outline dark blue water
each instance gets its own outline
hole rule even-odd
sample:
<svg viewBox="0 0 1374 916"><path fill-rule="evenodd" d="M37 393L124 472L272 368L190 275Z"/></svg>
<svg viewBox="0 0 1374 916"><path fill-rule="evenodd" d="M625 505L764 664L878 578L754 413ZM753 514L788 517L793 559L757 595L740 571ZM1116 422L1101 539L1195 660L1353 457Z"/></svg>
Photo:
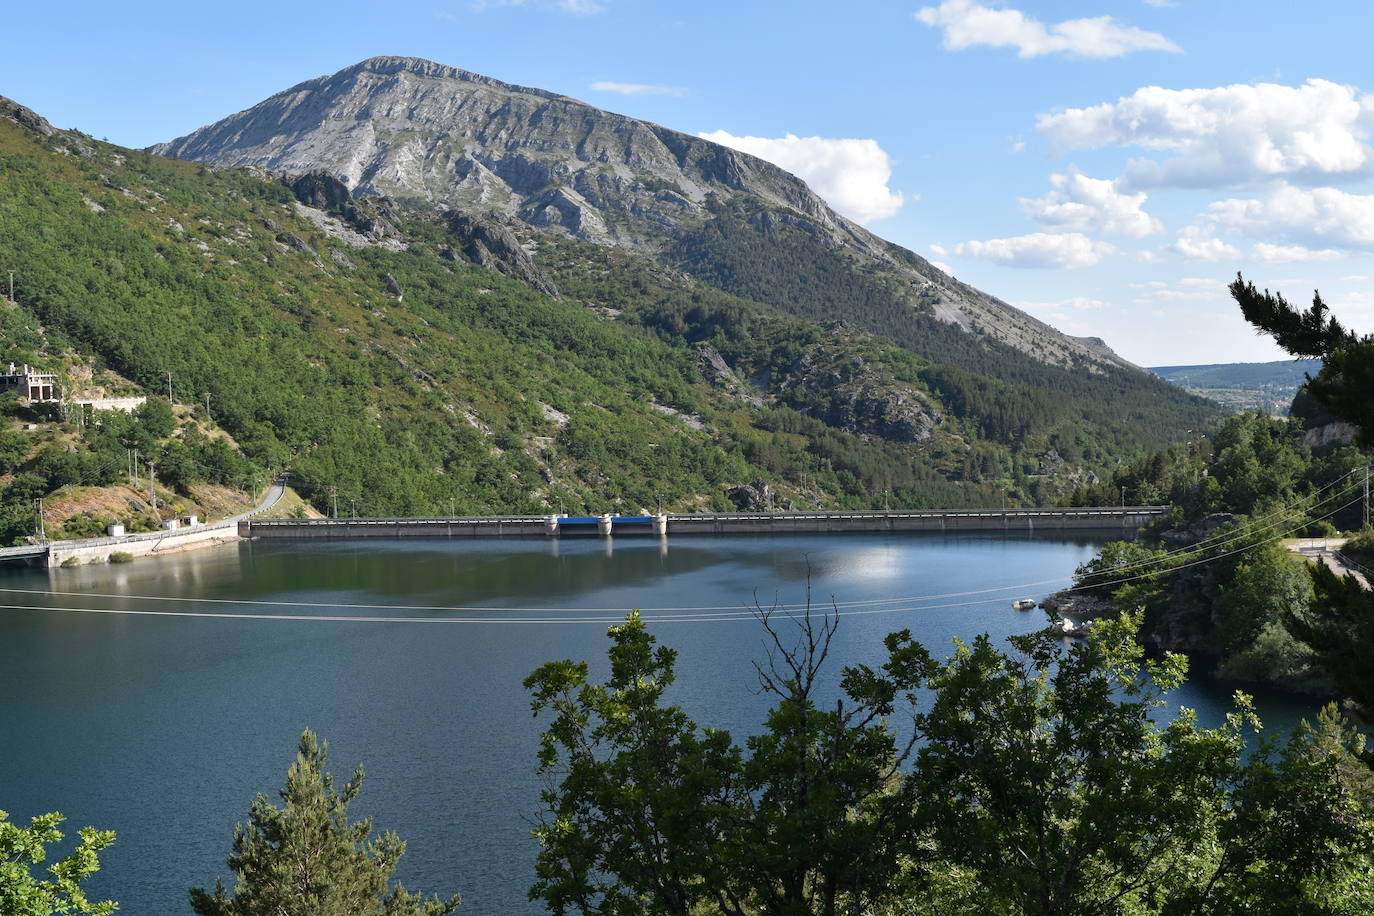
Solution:
<svg viewBox="0 0 1374 916"><path fill-rule="evenodd" d="M880 661L884 634L904 627L937 652L981 631L1001 637L1043 626L1041 614L1011 611L1011 599L1047 595L1107 538L913 534L676 539L445 541L248 543L121 566L64 570L2 570L0 587L135 596L115 599L0 593L0 605L42 605L45 609L0 609L0 807L18 821L54 809L66 813L70 830L89 823L119 833L90 887L134 915L188 913L187 888L230 877L224 865L235 823L245 819L251 797L280 788L301 730L308 726L330 742L331 769L342 778L364 762L368 778L352 810L410 843L398 874L412 890L462 895L468 916L538 911L525 898L536 848L528 832L538 809L535 749L541 721L532 718L521 680L541 663L558 658L586 659L604 673L605 628L632 606L646 609L653 634L679 651L679 679L672 697L702 722L745 735L760 721L769 701L758 693L752 662L762 657L762 629L742 608L752 602L802 604L809 579L815 604L842 603L832 674L845 664ZM1175 696L1210 725L1221 721L1230 693L1197 680ZM1287 728L1315 707L1269 697L1259 704L1267 725ZM51 610L60 607L186 612L194 616L125 616ZM287 620L210 617L210 613L296 616ZM358 617L346 621L304 620L310 615ZM364 620L384 616L413 618L405 622ZM153 600L159 596L197 599L186 603Z"/></svg>

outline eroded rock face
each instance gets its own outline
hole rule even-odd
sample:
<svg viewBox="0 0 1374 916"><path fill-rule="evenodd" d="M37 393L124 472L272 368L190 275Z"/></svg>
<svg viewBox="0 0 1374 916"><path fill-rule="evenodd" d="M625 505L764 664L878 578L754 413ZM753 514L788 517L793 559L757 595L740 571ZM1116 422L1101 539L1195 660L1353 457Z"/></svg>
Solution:
<svg viewBox="0 0 1374 916"><path fill-rule="evenodd" d="M720 387L731 395L755 406L762 406L764 402L762 398L738 377L714 345L707 340L695 345L694 350L698 364L704 377L711 383Z"/></svg>
<svg viewBox="0 0 1374 916"><path fill-rule="evenodd" d="M974 333L996 338L1046 361L1087 368L1127 364L1097 341L1072 339L1011 306L953 278L918 256L885 241L836 213L801 180L770 163L701 138L598 109L577 100L415 58L377 57L285 90L251 108L171 142L151 147L152 152L225 166L265 168L295 174L325 172L351 191L353 201L379 194L403 203L489 215L601 244L658 256L709 221L708 199L746 198L765 207L756 227L761 233L782 225L802 230L830 250L843 251L858 267L888 273L911 306ZM316 183L307 192L328 202L339 188Z"/></svg>
<svg viewBox="0 0 1374 916"><path fill-rule="evenodd" d="M776 491L762 479L750 483L734 487L727 492L727 496L740 511L749 512L759 512L771 510L774 506Z"/></svg>
<svg viewBox="0 0 1374 916"><path fill-rule="evenodd" d="M300 203L323 210L341 210L347 205L352 203L352 195L347 185L334 176L324 172L315 171L300 175L288 180L288 185Z"/></svg>
<svg viewBox="0 0 1374 916"><path fill-rule="evenodd" d="M558 290L550 278L538 268L510 229L493 221L483 220L469 214L455 214L449 218L449 229L465 241L464 253L476 263L485 268L498 271L522 282L534 289L555 298L559 298Z"/></svg>
<svg viewBox="0 0 1374 916"><path fill-rule="evenodd" d="M827 341L808 346L783 375L770 381L780 400L828 424L859 434L870 434L898 442L918 442L927 440L944 419L936 405L921 387L890 376L880 364L871 364L862 357L852 355L843 347ZM836 322L826 329L833 334L843 334L848 328L843 322Z"/></svg>
<svg viewBox="0 0 1374 916"><path fill-rule="evenodd" d="M55 132L48 121L30 109L6 97L0 96L0 116L12 121L20 126L46 137L52 136Z"/></svg>

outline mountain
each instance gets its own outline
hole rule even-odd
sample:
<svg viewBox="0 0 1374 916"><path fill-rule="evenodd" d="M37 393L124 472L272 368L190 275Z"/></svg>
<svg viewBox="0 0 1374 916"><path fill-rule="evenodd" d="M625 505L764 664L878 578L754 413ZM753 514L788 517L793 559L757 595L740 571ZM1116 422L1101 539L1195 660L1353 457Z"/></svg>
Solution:
<svg viewBox="0 0 1374 916"><path fill-rule="evenodd" d="M414 58L378 57L298 85L185 137L150 148L157 154L232 167L249 166L292 174L323 170L345 182L354 196L381 195L404 205L461 209L603 245L648 254L736 294L760 300L815 320L847 319L931 357L941 345L940 322L1003 343L1051 364L1094 368L1128 366L1098 340L1071 338L998 299L952 278L912 252L889 243L836 213L798 178L760 159L684 133L602 110L574 99ZM797 290L798 274L810 281L811 292ZM824 271L807 278L803 266ZM778 277L761 266L781 266Z"/></svg>
<svg viewBox="0 0 1374 916"><path fill-rule="evenodd" d="M285 173L207 166L123 148L51 126L23 107L0 99L0 220L23 231L0 233L0 263L15 266L16 303L0 309L0 357L62 373L84 364L156 397L172 375L181 414L195 402L231 439L149 444L148 456L188 487L203 475L241 480L287 465L315 507L368 514L680 510L735 507L925 507L1055 503L1113 467L1214 422L1218 409L1144 373L1105 362L1054 364L882 298L892 287L751 196L709 200L703 222L654 248L600 244L495 214L358 193L328 172ZM104 420L35 431L0 398L0 488L0 538L19 537L32 522L32 501L59 487L109 482L124 465L129 437Z"/></svg>

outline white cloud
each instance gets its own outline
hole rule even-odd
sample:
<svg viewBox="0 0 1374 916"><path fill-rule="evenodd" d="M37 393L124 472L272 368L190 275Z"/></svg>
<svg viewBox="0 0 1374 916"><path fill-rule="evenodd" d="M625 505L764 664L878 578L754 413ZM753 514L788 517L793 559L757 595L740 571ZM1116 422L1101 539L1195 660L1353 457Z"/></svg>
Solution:
<svg viewBox="0 0 1374 916"><path fill-rule="evenodd" d="M1173 244L1169 248L1188 260L1212 262L1228 259L1236 259L1240 257L1240 250L1215 236L1212 226L1194 224L1179 231Z"/></svg>
<svg viewBox="0 0 1374 916"><path fill-rule="evenodd" d="M1131 194L1122 193L1114 180L1090 178L1075 171L1067 175L1057 174L1051 176L1050 181L1054 189L1042 198L1021 198L1022 211L1048 229L1098 233L1112 236L1136 239L1163 231L1162 224L1142 210L1147 195L1143 192Z"/></svg>
<svg viewBox="0 0 1374 916"><path fill-rule="evenodd" d="M1161 281L1152 281L1142 284L1129 284L1132 289L1142 290L1141 294L1132 300L1134 304L1143 305L1183 302L1219 302L1229 298L1226 283L1214 278L1184 278L1172 284Z"/></svg>
<svg viewBox="0 0 1374 916"><path fill-rule="evenodd" d="M955 254L989 260L1009 267L1070 269L1094 266L1105 256L1116 253L1117 249L1109 243L1093 240L1077 232L1071 233L1035 233L1017 237L960 243L953 248Z"/></svg>
<svg viewBox="0 0 1374 916"><path fill-rule="evenodd" d="M937 260L931 260L929 263L939 270L952 277L954 276L953 268L949 266L949 265Z"/></svg>
<svg viewBox="0 0 1374 916"><path fill-rule="evenodd" d="M1179 3L1174 0L1142 0L1147 5L1156 8L1174 8L1179 6Z"/></svg>
<svg viewBox="0 0 1374 916"><path fill-rule="evenodd" d="M1234 187L1280 179L1311 183L1364 174L1374 166L1374 151L1364 142L1374 118L1374 96L1358 96L1355 88L1313 78L1297 88L1269 83L1182 90L1146 87L1118 101L1039 116L1037 126L1058 152L1114 146L1142 148L1170 154L1161 161L1140 158L1129 163L1122 180L1124 188L1169 187Z"/></svg>
<svg viewBox="0 0 1374 916"><path fill-rule="evenodd" d="M798 137L789 133L781 138L735 136L723 130L697 134L701 138L724 145L769 161L805 180L817 193L839 212L861 223L887 218L897 213L904 203L904 195L887 187L891 176L891 159L875 139Z"/></svg>
<svg viewBox="0 0 1374 916"><path fill-rule="evenodd" d="M1283 246L1266 243L1257 243L1251 249L1250 255L1253 259L1272 264L1337 260L1346 256L1341 252L1333 249L1313 249L1298 245Z"/></svg>
<svg viewBox="0 0 1374 916"><path fill-rule="evenodd" d="M663 95L680 97L686 94L686 90L682 88L658 84L647 84L606 81L597 81L590 87L596 91L611 92L629 96L654 95Z"/></svg>
<svg viewBox="0 0 1374 916"><path fill-rule="evenodd" d="M1292 245L1374 251L1374 195L1353 194L1329 187L1310 189L1282 186L1259 198L1222 200L1209 205L1204 221L1271 243L1284 242Z"/></svg>
<svg viewBox="0 0 1374 916"><path fill-rule="evenodd" d="M984 5L973 0L944 0L939 6L922 8L914 15L924 24L943 29L943 47L957 52L978 45L1016 48L1020 57L1027 58L1056 53L1085 58L1112 58L1143 50L1180 52L1180 48L1160 34L1118 24L1109 16L1068 20L1048 26L1018 10Z"/></svg>

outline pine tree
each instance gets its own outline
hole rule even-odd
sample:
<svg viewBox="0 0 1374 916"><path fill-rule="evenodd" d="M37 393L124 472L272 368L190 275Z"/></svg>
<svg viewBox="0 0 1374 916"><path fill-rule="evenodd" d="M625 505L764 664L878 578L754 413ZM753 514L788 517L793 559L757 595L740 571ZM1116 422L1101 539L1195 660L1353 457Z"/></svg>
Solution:
<svg viewBox="0 0 1374 916"><path fill-rule="evenodd" d="M333 776L325 771L328 748L308 729L301 736L297 758L288 773L280 808L262 793L251 803L248 823L237 825L228 864L237 879L231 896L218 878L213 895L198 887L190 891L191 906L199 916L267 916L284 912L297 916L448 916L460 905L457 894L446 902L436 897L427 901L406 891L400 883L387 889L406 844L390 831L370 841L371 819L349 822L347 807L360 791L364 771L360 765L341 791L335 790Z"/></svg>

